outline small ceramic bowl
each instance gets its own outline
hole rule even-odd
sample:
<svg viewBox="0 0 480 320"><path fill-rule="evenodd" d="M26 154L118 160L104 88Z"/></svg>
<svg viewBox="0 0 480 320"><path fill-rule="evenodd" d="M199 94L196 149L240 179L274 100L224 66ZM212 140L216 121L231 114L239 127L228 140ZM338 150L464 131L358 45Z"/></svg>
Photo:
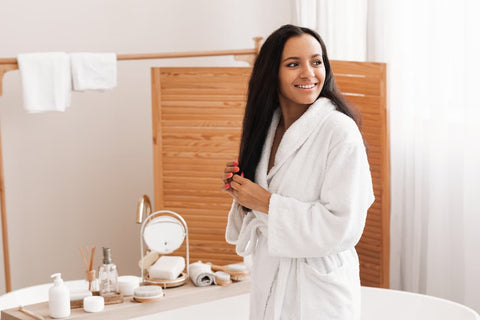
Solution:
<svg viewBox="0 0 480 320"><path fill-rule="evenodd" d="M134 293L135 288L139 287L140 282L140 278L135 276L121 276L123 277L119 277L118 283L119 291L125 296L132 296Z"/></svg>

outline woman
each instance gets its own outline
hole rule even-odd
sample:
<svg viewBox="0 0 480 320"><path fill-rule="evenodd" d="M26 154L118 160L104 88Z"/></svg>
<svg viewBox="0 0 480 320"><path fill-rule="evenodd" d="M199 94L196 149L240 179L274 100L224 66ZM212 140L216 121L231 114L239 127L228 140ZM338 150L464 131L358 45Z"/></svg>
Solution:
<svg viewBox="0 0 480 320"><path fill-rule="evenodd" d="M360 319L360 286L358 257L354 248L363 231L367 210L374 200L370 172L363 141L352 112L336 86L323 41L315 31L286 24L277 30L265 41L255 63L250 81L240 149L239 161L228 162L222 177L225 184L224 188L233 198L226 231L226 241L236 245L237 253L242 256L252 255L250 319L349 319Z"/></svg>

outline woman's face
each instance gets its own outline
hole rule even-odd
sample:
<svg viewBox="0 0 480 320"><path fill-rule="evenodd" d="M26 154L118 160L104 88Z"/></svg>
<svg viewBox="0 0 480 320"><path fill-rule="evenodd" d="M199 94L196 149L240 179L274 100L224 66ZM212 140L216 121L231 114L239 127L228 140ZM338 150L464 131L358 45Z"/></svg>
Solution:
<svg viewBox="0 0 480 320"><path fill-rule="evenodd" d="M308 34L292 37L286 41L282 55L279 70L279 100L281 105L287 107L307 107L315 101L319 95L323 87L325 76L325 69L322 57L322 49L320 43L312 36Z"/></svg>

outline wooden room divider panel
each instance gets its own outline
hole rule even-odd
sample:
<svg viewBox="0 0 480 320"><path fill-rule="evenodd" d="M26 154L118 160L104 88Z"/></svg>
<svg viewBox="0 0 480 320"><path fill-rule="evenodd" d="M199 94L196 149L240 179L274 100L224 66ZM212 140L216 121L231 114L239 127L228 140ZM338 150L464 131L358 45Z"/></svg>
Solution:
<svg viewBox="0 0 480 320"><path fill-rule="evenodd" d="M152 68L152 117L153 127L155 208L175 211L184 217L188 225L190 237L190 263L199 260L221 265L242 261L241 257L236 255L234 247L225 242L226 217L231 204L231 197L221 191L221 173L227 161L237 159L247 89L251 68L207 68L189 67L185 68ZM388 287L389 251L389 178L388 139L386 123L385 64L333 61L332 65L340 88L361 111L363 118L362 132L368 146L368 153L373 177L376 200L369 212L365 232L357 248L360 257L362 285Z"/></svg>
<svg viewBox="0 0 480 320"><path fill-rule="evenodd" d="M368 211L366 226L361 239L356 247L360 261L360 274L362 285L389 288L390 229L390 164L389 141L386 102L386 65L382 63L350 62L344 61L332 61L332 66L339 88L356 107L360 110L362 118L361 131L367 146L367 151L371 172L375 197L375 201Z"/></svg>
<svg viewBox="0 0 480 320"><path fill-rule="evenodd" d="M231 197L220 189L222 185L220 177L226 162L237 158L243 113L246 101L247 85L251 68L153 68L152 73L153 124L155 208L172 210L180 214L187 222L190 236L189 247L191 261L203 260L222 265L242 261L241 257L237 256L233 247L225 242L225 230L227 214L231 204Z"/></svg>

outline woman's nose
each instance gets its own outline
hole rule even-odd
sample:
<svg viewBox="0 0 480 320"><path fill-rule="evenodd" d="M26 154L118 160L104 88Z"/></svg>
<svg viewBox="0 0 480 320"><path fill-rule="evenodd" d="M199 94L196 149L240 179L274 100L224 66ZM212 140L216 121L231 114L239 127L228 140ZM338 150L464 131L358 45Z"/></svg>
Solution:
<svg viewBox="0 0 480 320"><path fill-rule="evenodd" d="M301 75L299 75L303 78L309 78L314 76L314 74L312 66L311 66L307 64L307 65L304 66L301 71Z"/></svg>

